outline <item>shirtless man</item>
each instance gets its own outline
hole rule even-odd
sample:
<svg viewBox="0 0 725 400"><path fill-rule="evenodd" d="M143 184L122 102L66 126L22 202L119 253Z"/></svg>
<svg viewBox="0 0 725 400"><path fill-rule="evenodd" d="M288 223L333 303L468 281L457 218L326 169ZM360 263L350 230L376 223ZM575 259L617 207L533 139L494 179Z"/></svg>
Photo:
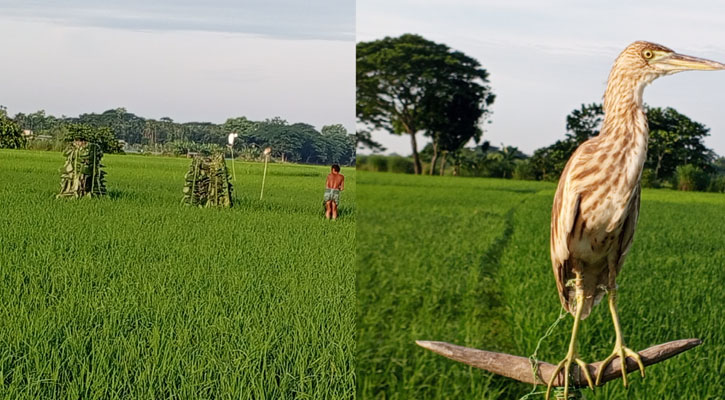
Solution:
<svg viewBox="0 0 725 400"><path fill-rule="evenodd" d="M344 190L344 176L338 172L340 172L340 168L338 164L333 164L331 167L331 173L327 175L326 188L324 193L325 215L326 219L337 219L338 213L338 207L340 195L340 191Z"/></svg>

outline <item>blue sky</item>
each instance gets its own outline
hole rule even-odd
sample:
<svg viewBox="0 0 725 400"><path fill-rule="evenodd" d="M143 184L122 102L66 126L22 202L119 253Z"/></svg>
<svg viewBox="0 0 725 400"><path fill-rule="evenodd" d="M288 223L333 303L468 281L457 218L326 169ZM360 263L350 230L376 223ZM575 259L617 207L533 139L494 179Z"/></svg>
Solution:
<svg viewBox="0 0 725 400"><path fill-rule="evenodd" d="M491 123L485 125L484 139L495 145L513 145L530 154L535 149L552 143L565 135L565 116L581 103L601 102L609 70L619 52L634 40L647 40L663 44L679 52L725 62L725 1L651 1L629 2L625 1L589 2L555 0L543 2L539 1L434 0L428 1L396 0L359 0L357 4L356 41L366 41L411 32L450 46L478 59L490 73L490 83L496 95ZM725 155L725 71L719 72L686 72L659 79L645 90L644 101L652 106L670 106L712 129L705 143L719 154ZM376 131L374 138L384 144L390 153L410 154L410 139Z"/></svg>
<svg viewBox="0 0 725 400"><path fill-rule="evenodd" d="M280 116L291 122L308 122L319 128L326 124L343 123L350 131L354 129L354 59L355 11L354 0L315 0L302 2L289 0L249 1L216 0L212 1L167 0L145 1L0 1L0 35L3 39L3 61L0 65L0 102L12 114L43 109L52 114L75 115L122 106L139 115L151 118L170 117L177 121L200 121L223 122L225 118L242 115L254 120Z"/></svg>

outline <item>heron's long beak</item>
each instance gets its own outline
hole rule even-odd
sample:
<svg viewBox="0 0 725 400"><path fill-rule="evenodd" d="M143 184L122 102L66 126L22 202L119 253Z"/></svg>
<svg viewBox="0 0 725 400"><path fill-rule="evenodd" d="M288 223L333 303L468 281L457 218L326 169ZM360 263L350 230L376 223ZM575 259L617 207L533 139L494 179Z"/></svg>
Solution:
<svg viewBox="0 0 725 400"><path fill-rule="evenodd" d="M705 59L674 53L669 56L658 61L661 64L668 70L674 71L697 70L721 70L725 69L725 64Z"/></svg>

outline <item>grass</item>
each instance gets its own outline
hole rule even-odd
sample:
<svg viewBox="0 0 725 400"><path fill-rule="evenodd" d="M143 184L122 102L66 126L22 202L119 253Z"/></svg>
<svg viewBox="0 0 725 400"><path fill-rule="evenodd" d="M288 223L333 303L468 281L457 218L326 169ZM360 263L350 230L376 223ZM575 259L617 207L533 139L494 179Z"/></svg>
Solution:
<svg viewBox="0 0 725 400"><path fill-rule="evenodd" d="M358 303L356 369L358 397L366 399L452 399L456 398L517 399L531 391L531 387L460 364L416 347L414 339L439 340L471 347L531 356L540 337L559 314L560 307L549 259L549 217L555 186L550 183L443 177L424 177L359 171L357 289ZM639 227L632 248L618 281L620 312L626 343L635 350L675 339L698 337L705 342L700 347L649 368L645 380L632 373L630 389L625 391L619 380L583 394L589 399L719 399L725 392L725 291L720 289L725 277L725 195L675 192L667 190L644 190ZM604 359L612 350L615 337L606 303L595 308L591 316L583 322L579 342L582 359L591 362ZM573 318L567 317L543 344L538 358L555 364L566 354Z"/></svg>
<svg viewBox="0 0 725 400"><path fill-rule="evenodd" d="M323 220L321 203L327 167L271 164L268 172L264 201L259 200L262 165L236 162L235 208L222 210L190 208L181 205L183 179L189 160L173 158L105 155L109 197L102 199L61 200L53 198L59 189L62 155L56 153L0 150L0 280L0 398L177 399L195 398L262 399L347 399L354 397L354 309L355 171L343 169L347 182L341 205L341 218L334 222Z"/></svg>

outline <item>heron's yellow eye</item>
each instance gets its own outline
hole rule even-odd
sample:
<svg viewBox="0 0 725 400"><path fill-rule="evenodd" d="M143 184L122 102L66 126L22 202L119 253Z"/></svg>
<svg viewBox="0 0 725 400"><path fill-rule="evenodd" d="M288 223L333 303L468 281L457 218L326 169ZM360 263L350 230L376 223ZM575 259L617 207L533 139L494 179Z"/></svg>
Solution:
<svg viewBox="0 0 725 400"><path fill-rule="evenodd" d="M654 56L654 53L650 50L644 50L643 53L642 52L644 58L649 60L650 59Z"/></svg>

